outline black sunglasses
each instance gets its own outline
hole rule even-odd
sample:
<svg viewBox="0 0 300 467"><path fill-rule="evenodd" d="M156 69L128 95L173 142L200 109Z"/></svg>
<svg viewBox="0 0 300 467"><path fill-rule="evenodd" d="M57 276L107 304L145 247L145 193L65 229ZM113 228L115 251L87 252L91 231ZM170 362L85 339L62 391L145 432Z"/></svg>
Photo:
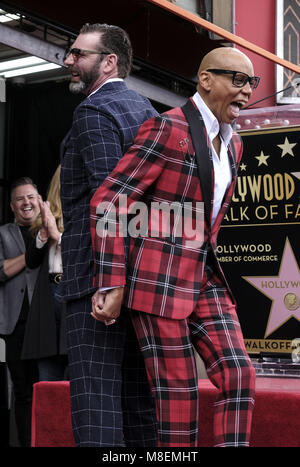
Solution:
<svg viewBox="0 0 300 467"><path fill-rule="evenodd" d="M66 60L69 55L72 54L77 60L80 56L84 56L86 54L97 54L102 55L100 54L108 55L112 52L96 51L92 51L83 49L75 48L69 48L67 49L66 49L63 60Z"/></svg>
<svg viewBox="0 0 300 467"><path fill-rule="evenodd" d="M241 87L240 88L244 86L249 82L250 86L252 89L256 89L259 83L260 79L260 77L256 76L251 77L246 74L245 73L236 71L219 69L209 69L206 71L211 72L217 74L228 74L232 75L232 84L237 87Z"/></svg>

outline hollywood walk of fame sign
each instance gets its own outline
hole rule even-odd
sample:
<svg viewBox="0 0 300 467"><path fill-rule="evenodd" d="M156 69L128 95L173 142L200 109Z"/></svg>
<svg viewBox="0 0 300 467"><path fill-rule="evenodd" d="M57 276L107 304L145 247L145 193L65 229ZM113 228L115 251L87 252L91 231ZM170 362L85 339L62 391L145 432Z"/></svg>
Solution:
<svg viewBox="0 0 300 467"><path fill-rule="evenodd" d="M218 240L218 256L230 286L237 301L238 311L247 349L250 354L274 352L278 354L292 352L292 341L296 338L300 338L300 275L299 271L300 255L300 126L281 128L269 128L240 132L244 145L243 158L239 168L237 183L233 198L222 225Z"/></svg>

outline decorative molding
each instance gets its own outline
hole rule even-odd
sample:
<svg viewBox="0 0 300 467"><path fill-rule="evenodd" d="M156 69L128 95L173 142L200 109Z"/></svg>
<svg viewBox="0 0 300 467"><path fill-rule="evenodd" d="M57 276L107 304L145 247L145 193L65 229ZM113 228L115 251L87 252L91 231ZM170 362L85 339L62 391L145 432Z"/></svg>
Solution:
<svg viewBox="0 0 300 467"><path fill-rule="evenodd" d="M277 27L276 48L276 52L278 56L291 62L297 65L300 65L300 0L277 0L277 6L276 23ZM286 104L300 103L300 75L289 69L277 66L276 79L276 90L279 91L283 89L290 88L285 91L277 95L277 103ZM299 84L298 89L296 86Z"/></svg>

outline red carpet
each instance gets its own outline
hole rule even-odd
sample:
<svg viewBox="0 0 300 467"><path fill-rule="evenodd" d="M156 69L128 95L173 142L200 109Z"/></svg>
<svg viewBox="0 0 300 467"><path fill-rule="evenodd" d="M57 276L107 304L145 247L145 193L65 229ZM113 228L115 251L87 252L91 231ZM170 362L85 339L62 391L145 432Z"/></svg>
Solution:
<svg viewBox="0 0 300 467"><path fill-rule="evenodd" d="M256 401L253 419L251 442L251 447L300 447L300 379L274 378L266 378L258 377L256 381ZM70 403L69 384L66 380L61 382L41 382L34 385L33 415L32 422L32 447L73 447L74 443L71 426ZM200 401L199 418L199 447L210 447L213 443L213 430L212 426L213 406L217 391L208 380L201 380L199 382Z"/></svg>

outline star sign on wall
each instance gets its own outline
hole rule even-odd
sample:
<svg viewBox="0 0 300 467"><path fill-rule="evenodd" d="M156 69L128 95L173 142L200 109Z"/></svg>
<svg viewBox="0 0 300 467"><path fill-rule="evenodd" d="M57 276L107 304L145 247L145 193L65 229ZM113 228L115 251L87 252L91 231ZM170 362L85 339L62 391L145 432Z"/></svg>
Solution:
<svg viewBox="0 0 300 467"><path fill-rule="evenodd" d="M290 143L287 137L285 137L285 139L284 144L282 144L276 145L283 150L282 151L281 157L283 157L287 154L289 154L294 157L293 149L296 145L298 143Z"/></svg>
<svg viewBox="0 0 300 467"><path fill-rule="evenodd" d="M285 323L292 317L296 318L300 323L300 273L296 258L291 246L287 237L282 257L278 276L248 276L243 278L266 296L272 300L271 308L265 333L265 338Z"/></svg>
<svg viewBox="0 0 300 467"><path fill-rule="evenodd" d="M263 151L261 151L260 156L255 156L255 158L259 161L258 168L259 166L264 164L264 165L268 166L267 159L271 156L267 155L265 156Z"/></svg>

